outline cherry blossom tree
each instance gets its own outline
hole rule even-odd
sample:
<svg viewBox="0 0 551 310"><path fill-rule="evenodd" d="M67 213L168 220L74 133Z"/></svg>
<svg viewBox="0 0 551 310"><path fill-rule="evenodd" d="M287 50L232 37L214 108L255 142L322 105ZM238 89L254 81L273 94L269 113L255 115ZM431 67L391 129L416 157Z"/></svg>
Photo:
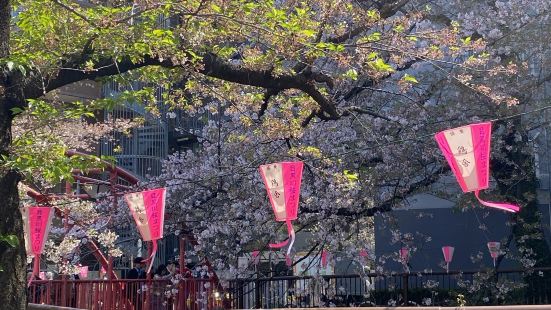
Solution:
<svg viewBox="0 0 551 310"><path fill-rule="evenodd" d="M296 158L306 162L299 229L312 233L311 252L324 248L351 251L366 244L373 215L399 207L403 198L435 182L446 169L429 138L433 132L454 124L502 116L517 112L516 88L507 86L511 75L524 74L522 63L502 63L477 35L469 36L458 22L436 23L428 6L411 1L217 1L91 1L87 4L69 0L19 1L0 0L0 154L3 160L0 175L1 215L0 234L17 236L19 246L11 249L0 243L0 255L5 271L0 273L3 290L0 302L7 309L25 309L25 257L17 185L21 181L44 188L70 178L71 169L95 166L93 159L63 156L68 147L89 147L98 135L85 135L89 142L67 129L83 124L82 117L92 118L100 111L126 101L144 102L155 113L153 88L125 92L118 100L104 99L68 104L55 99L52 92L72 83L87 80L113 79L119 82L142 81L171 89L164 102L189 116L206 114L210 117L202 132L195 132L202 145L197 151L175 154L167 161L164 174L144 186L164 185L170 188L170 209L175 229L192 229L199 239L198 251L215 258L218 268L233 268L237 256L255 246L260 248L277 236L278 225L274 224L255 170L259 163ZM515 162L508 148L511 144L506 134L495 146L495 157L506 163ZM66 250L73 248L70 239L81 232L69 232ZM111 246L111 236L104 236L106 246ZM504 183L512 176L498 177ZM111 224L118 224L114 213Z"/></svg>

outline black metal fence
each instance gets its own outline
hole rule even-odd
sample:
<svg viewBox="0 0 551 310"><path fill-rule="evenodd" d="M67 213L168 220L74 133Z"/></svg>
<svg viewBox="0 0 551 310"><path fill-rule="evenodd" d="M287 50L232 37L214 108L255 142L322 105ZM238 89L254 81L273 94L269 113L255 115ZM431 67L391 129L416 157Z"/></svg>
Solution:
<svg viewBox="0 0 551 310"><path fill-rule="evenodd" d="M230 281L229 294L232 308L244 309L261 308L340 306L365 306L432 305L437 306L543 304L551 303L551 267L529 270L507 270L495 272L495 270L441 273L416 272L399 274L338 275L313 277L309 276L301 277L291 276L250 279L238 279Z"/></svg>

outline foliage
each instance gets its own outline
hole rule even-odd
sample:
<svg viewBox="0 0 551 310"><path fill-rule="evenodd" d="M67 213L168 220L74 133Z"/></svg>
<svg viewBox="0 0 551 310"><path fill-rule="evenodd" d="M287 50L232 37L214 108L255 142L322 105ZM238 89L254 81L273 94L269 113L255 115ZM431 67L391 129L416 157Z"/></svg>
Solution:
<svg viewBox="0 0 551 310"><path fill-rule="evenodd" d="M265 249L269 241L282 237L285 227L275 223L256 169L258 164L282 160L302 160L306 163L298 229L309 232L307 247L345 252L348 257L372 245L372 216L404 206L403 199L432 185L447 171L430 138L435 131L455 125L505 116L517 111L520 97L539 86L530 79L518 86L517 75L528 76L523 62L502 61L499 49L471 31L470 17L454 11L440 13L403 1L277 1L273 0L140 1L134 5L123 1L95 1L89 7L70 0L39 1L15 0L9 55L0 58L3 75L19 82L9 110L14 114L14 138L3 152L2 167L18 170L29 183L46 190L62 180L70 180L72 168L85 169L96 165L98 158L64 157L65 151L74 147L91 149L101 136L112 130L124 131L137 123L127 120L122 124L88 124L100 120L99 110L116 109L126 102L142 103L152 115L160 115L162 102L154 96L156 87L170 89L160 98L169 108L184 111L186 116L207 118L201 131L189 132L201 142L200 150L173 154L167 161L162 175L142 183L142 187L165 186L169 187L169 211L173 219L166 231L191 230L198 238L195 254L207 255L231 277L247 271L236 268L238 256L253 249ZM115 82L127 88L115 98L66 103L55 95L57 89L88 79L103 82ZM513 147L503 139L511 123L496 124L493 155L497 161L510 161L503 147ZM76 251L76 241L91 231L67 231L66 251L51 256L64 257ZM108 217L110 228L128 222L128 211L122 208ZM420 243L409 234L397 232L394 243ZM524 176L514 175L499 182L512 184ZM450 18L463 17L467 28ZM443 194L457 201L456 191ZM106 197L95 211L111 201ZM135 82L146 86L133 89Z"/></svg>
<svg viewBox="0 0 551 310"><path fill-rule="evenodd" d="M17 236L13 235L0 235L0 245L3 244L13 248L16 248L19 244L19 242ZM2 266L0 264L0 272L3 272Z"/></svg>

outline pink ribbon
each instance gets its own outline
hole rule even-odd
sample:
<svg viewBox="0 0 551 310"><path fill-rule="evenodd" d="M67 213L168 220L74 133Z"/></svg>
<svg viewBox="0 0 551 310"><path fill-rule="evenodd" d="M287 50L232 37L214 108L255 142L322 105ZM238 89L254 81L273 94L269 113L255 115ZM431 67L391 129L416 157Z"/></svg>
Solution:
<svg viewBox="0 0 551 310"><path fill-rule="evenodd" d="M35 255L33 259L34 262L32 274L28 282L28 286L30 286L35 276L38 276L40 272L40 257L39 255Z"/></svg>
<svg viewBox="0 0 551 310"><path fill-rule="evenodd" d="M289 237L287 240L277 243L273 244L269 244L270 249L271 248L281 248L289 244L286 254L286 262L289 267L292 263L290 257L290 253L295 240L295 233L294 229L290 220L286 220L286 224L288 232Z"/></svg>
<svg viewBox="0 0 551 310"><path fill-rule="evenodd" d="M478 199L481 204L488 207L495 208L509 212L513 212L514 213L519 212L520 209L519 206L507 203L502 203L486 201L482 200L479 196L479 190L476 190L475 193L476 198Z"/></svg>
<svg viewBox="0 0 551 310"><path fill-rule="evenodd" d="M147 273L150 273L151 270L153 265L156 254L158 247L157 243L157 239L153 239L152 242L152 253L150 257L147 259L142 261L147 262L149 261L149 265L147 271Z"/></svg>

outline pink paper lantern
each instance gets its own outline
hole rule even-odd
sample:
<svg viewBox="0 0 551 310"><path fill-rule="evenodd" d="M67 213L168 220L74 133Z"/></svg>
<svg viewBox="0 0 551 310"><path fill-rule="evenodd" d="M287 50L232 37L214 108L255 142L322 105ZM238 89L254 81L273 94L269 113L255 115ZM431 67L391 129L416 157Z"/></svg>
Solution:
<svg viewBox="0 0 551 310"><path fill-rule="evenodd" d="M403 247L399 250L399 254L401 262L406 272L408 273L410 272L408 264L409 260L410 252L408 248L407 247Z"/></svg>
<svg viewBox="0 0 551 310"><path fill-rule="evenodd" d="M479 196L480 190L489 188L489 160L491 133L491 122L485 122L451 129L440 132L435 135L436 140L440 148L464 193L473 192L482 205L510 212L519 212L519 207L513 204L492 202L482 200Z"/></svg>
<svg viewBox="0 0 551 310"><path fill-rule="evenodd" d="M444 257L444 259L446 263L446 271L449 272L449 265L451 262L453 258L454 251L454 247L450 246L444 246L443 245L442 250Z"/></svg>
<svg viewBox="0 0 551 310"><path fill-rule="evenodd" d="M363 249L361 251L360 249L359 256L362 258L367 258L369 255L367 251L368 250Z"/></svg>
<svg viewBox="0 0 551 310"><path fill-rule="evenodd" d="M295 239L295 233L292 225L292 221L297 219L301 183L303 166L303 162L283 162L279 163L274 163L260 166L259 170L263 180L275 215L276 221L285 222L287 227L289 238L285 241L268 245L272 248L281 248L289 244L286 255L286 261L287 265L291 265L290 253Z"/></svg>
<svg viewBox="0 0 551 310"><path fill-rule="evenodd" d="M82 279L86 279L88 277L89 267L87 266L80 266L79 269L79 277Z"/></svg>
<svg viewBox="0 0 551 310"><path fill-rule="evenodd" d="M253 263L255 266L258 265L260 258L259 253L260 255L260 251L256 250L252 252L251 255L253 262Z"/></svg>
<svg viewBox="0 0 551 310"><path fill-rule="evenodd" d="M493 260L494 268L496 265L496 259L498 258L500 251L500 242L488 242L487 245L488 248L491 256Z"/></svg>
<svg viewBox="0 0 551 310"><path fill-rule="evenodd" d="M322 268L326 268L328 264L328 252L326 250L322 250L321 255L321 266Z"/></svg>
<svg viewBox="0 0 551 310"><path fill-rule="evenodd" d="M165 188L159 188L133 193L127 194L124 196L134 218L138 229L144 241L152 241L153 245L152 253L148 260L150 261L147 273L149 273L151 269L157 249L157 240L162 238L164 225L165 202L166 192Z"/></svg>
<svg viewBox="0 0 551 310"><path fill-rule="evenodd" d="M48 207L28 206L21 209L24 228L25 245L27 254L34 257L34 262L32 275L29 282L29 286L33 278L40 274L40 257L44 247L50 228L54 212L52 212L52 208Z"/></svg>
<svg viewBox="0 0 551 310"><path fill-rule="evenodd" d="M399 250L400 259L405 266L409 261L409 249L405 247L404 247Z"/></svg>

